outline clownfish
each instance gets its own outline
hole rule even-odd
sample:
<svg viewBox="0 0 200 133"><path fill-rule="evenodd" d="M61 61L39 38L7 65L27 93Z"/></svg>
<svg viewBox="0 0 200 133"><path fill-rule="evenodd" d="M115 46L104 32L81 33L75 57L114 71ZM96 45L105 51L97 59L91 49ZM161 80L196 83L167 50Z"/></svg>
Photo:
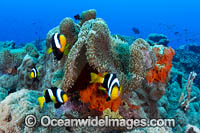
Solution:
<svg viewBox="0 0 200 133"><path fill-rule="evenodd" d="M108 99L107 97L106 101L113 100L117 98L121 95L122 89L122 88L119 83L119 81L116 74L103 73L103 77L100 76L94 73L91 73L91 79L90 83L99 83L102 85L98 87L100 88L98 89L102 90L108 94Z"/></svg>
<svg viewBox="0 0 200 133"><path fill-rule="evenodd" d="M52 46L48 49L47 53L48 51L48 54L52 53L52 51L57 60L61 60L62 56L63 58L63 52L66 56L68 54L68 50L69 44L67 42L66 38L63 34L55 33L54 35L53 33L51 44Z"/></svg>
<svg viewBox="0 0 200 133"><path fill-rule="evenodd" d="M39 72L37 68L35 67L33 67L30 74L29 73L29 78L35 80L33 81L37 80L38 75L39 77Z"/></svg>
<svg viewBox="0 0 200 133"><path fill-rule="evenodd" d="M56 109L59 108L60 108L60 106L68 101L68 97L66 93L62 91L62 89L55 87L51 87L51 88L44 91L44 96L38 98L38 100L41 110L43 107L44 102L49 103L49 102L53 102Z"/></svg>

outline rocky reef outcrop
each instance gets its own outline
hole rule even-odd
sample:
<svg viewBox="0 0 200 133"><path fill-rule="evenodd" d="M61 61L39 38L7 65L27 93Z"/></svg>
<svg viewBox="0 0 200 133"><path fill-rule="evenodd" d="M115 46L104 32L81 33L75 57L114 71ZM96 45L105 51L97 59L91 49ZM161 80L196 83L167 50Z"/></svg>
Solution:
<svg viewBox="0 0 200 133"><path fill-rule="evenodd" d="M163 45L167 47L169 42L169 40L165 35L161 34L152 33L150 34L149 35L147 39L146 39L149 44L152 45L156 44L159 45Z"/></svg>

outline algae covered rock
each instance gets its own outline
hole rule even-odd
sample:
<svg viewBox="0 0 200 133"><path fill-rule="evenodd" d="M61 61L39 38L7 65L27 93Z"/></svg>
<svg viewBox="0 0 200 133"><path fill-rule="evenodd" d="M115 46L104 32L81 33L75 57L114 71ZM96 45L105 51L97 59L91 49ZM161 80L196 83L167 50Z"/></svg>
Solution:
<svg viewBox="0 0 200 133"><path fill-rule="evenodd" d="M6 49L8 48L0 50L0 71L4 73L7 73L8 70L13 68L16 67L16 68L20 66L23 60L23 59L25 56L27 54L35 58L38 58L40 55L37 49L32 43L28 43L24 48L10 49Z"/></svg>
<svg viewBox="0 0 200 133"><path fill-rule="evenodd" d="M4 88L0 87L0 102L5 99L6 96L8 96L8 90L7 90Z"/></svg>
<svg viewBox="0 0 200 133"><path fill-rule="evenodd" d="M33 91L24 89L21 90L11 94L5 99L1 102L0 103L0 129L5 132L36 132L34 133L41 132L56 132L54 131L60 132L61 130L61 132L65 130L64 128L51 128L53 127L46 128L42 127L39 123L40 123L40 118L45 115L47 115L51 117L51 118L55 117L53 110L45 108L45 109L41 111L39 105L37 101L37 98L42 95L42 93L37 91ZM30 114L35 116L37 120L37 125L32 128L25 126L25 117Z"/></svg>
<svg viewBox="0 0 200 133"><path fill-rule="evenodd" d="M67 44L68 42L71 46L72 45L77 41L78 37L79 30L77 26L73 21L71 18L66 18L61 21L59 29L60 29L60 33L65 35L65 36L67 39Z"/></svg>
<svg viewBox="0 0 200 133"><path fill-rule="evenodd" d="M25 48L24 48L26 53L32 57L37 58L39 57L39 53L37 49L34 44L30 43L26 44Z"/></svg>
<svg viewBox="0 0 200 133"><path fill-rule="evenodd" d="M18 82L18 75L11 75L3 74L5 75L1 75L0 78L0 87L2 87L6 89L10 92L12 92L16 90Z"/></svg>
<svg viewBox="0 0 200 133"><path fill-rule="evenodd" d="M14 49L16 45L15 41L11 40L12 41L8 41L4 42L0 41L0 49L5 48L10 49Z"/></svg>
<svg viewBox="0 0 200 133"><path fill-rule="evenodd" d="M84 22L85 22L92 19L96 19L96 10L95 9L92 9L82 12L80 18L81 16L80 25L82 26Z"/></svg>
<svg viewBox="0 0 200 133"><path fill-rule="evenodd" d="M156 44L159 45L163 45L167 47L169 42L168 38L164 35L163 34L159 34L153 33L151 35L150 33L147 40L149 44L150 43L152 45Z"/></svg>

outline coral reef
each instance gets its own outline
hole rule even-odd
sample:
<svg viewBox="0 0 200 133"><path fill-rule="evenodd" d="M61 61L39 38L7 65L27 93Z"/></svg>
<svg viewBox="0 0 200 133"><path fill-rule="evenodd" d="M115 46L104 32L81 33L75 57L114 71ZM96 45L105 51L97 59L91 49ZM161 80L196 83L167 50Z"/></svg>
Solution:
<svg viewBox="0 0 200 133"><path fill-rule="evenodd" d="M200 54L200 46L193 44L189 44L187 45L183 45L178 48L181 49L185 51L190 51L198 54L199 52Z"/></svg>
<svg viewBox="0 0 200 133"><path fill-rule="evenodd" d="M191 71L193 71L197 73L197 74L200 73L200 63L199 65L200 60L200 56L199 52L194 52L194 50L190 50L190 48L186 48L190 46L181 46L180 48L176 49L176 53L173 59L173 63L174 67L178 69L178 71L185 73L186 74L182 76L185 78L187 78L187 74L188 76ZM200 87L200 83L199 85L200 80L200 76L197 76L194 81L198 87ZM199 48L195 49L198 50L198 49Z"/></svg>
<svg viewBox="0 0 200 133"><path fill-rule="evenodd" d="M27 44L22 48L16 48L12 41L7 44L2 43L0 53L0 71L2 75L0 75L0 117L0 132L68 132L95 132L103 132L116 131L117 132L130 131L124 128L89 127L43 128L39 124L32 128L25 127L24 123L24 119L27 114L34 114L39 119L44 115L48 115L53 118L86 118L91 115L91 119L97 116L102 117L107 115L112 118L140 118L144 118L148 119L153 118L176 118L178 125L173 129L178 132L183 132L188 124L200 126L198 122L200 117L197 118L190 122L195 115L199 116L199 91L196 84L199 80L198 75L195 79L190 93L191 97L198 97L190 103L187 113L179 106L179 99L183 91L186 95L186 90L183 89L187 82L187 75L191 71L199 72L198 58L199 54L192 48L180 48L175 51L170 47L166 47L169 41L165 35L151 34L146 41L144 39L124 36L120 35L111 35L108 26L104 20L100 18L96 18L96 10L88 10L81 13L81 19L77 24L70 18L64 18L59 25L49 31L46 37L46 41L37 40ZM101 74L105 72L116 74L123 89L121 96L115 100L106 102L107 94L98 89L99 83L90 84L90 73L92 72ZM69 101L60 108L56 110L52 104L45 104L43 109L41 110L37 101L37 98L42 95L42 91L53 86L58 87L67 93ZM62 60L57 61L53 54L48 54L47 50L51 47L52 35L56 33L61 33L66 36L69 47L69 53L63 56ZM34 81L28 77L34 65L38 69L39 73L38 79ZM131 131L132 132L138 129L146 131L153 131L157 128L138 128ZM164 127L157 130L170 133L171 128ZM35 47L41 46L41 50Z"/></svg>
<svg viewBox="0 0 200 133"><path fill-rule="evenodd" d="M199 119L199 105L200 105L199 101L199 97L198 97L200 93L199 89L196 85L198 84L193 84L192 87L190 95L191 98L196 97L198 98L191 102L187 112L184 111L180 104L180 98L182 94L183 93L187 94L187 90L185 88L187 87L188 77L184 76L181 77L182 79L180 83L177 75L187 75L183 73L185 72L178 71L178 68L173 68L171 74L172 78L173 77L175 78L170 80L173 80L166 89L165 95L162 97L158 103L159 111L161 117L164 118L175 118L176 120L176 126L174 129L175 132L182 132L186 130L186 127L189 123L198 127L200 126ZM196 80L195 78L194 82ZM181 87L182 85L182 89Z"/></svg>
<svg viewBox="0 0 200 133"><path fill-rule="evenodd" d="M163 45L167 47L169 42L169 41L165 35L161 34L152 33L151 35L150 33L147 39L147 42L152 46L155 44L159 45Z"/></svg>

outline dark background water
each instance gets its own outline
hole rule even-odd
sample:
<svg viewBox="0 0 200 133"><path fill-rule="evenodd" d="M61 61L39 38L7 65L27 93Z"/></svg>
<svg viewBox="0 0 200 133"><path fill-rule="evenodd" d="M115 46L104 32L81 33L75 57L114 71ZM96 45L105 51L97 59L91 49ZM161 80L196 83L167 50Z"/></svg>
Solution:
<svg viewBox="0 0 200 133"><path fill-rule="evenodd" d="M132 36L135 36L133 32L131 27L136 27L140 30L140 34L136 36L146 38L149 33L162 33L168 36L170 40L170 45L175 48L183 44L187 44L192 43L200 44L200 0L131 0L101 0L99 1L91 0L26 0L0 0L0 41L13 40L18 43L24 43L29 42L35 40L39 38L45 38L48 31L52 28L58 25L63 18L68 17L72 17L78 13L80 13L85 10L92 9L97 9L97 17L103 18L107 23L109 27L112 34L120 34ZM177 35L173 34L178 31Z"/></svg>

